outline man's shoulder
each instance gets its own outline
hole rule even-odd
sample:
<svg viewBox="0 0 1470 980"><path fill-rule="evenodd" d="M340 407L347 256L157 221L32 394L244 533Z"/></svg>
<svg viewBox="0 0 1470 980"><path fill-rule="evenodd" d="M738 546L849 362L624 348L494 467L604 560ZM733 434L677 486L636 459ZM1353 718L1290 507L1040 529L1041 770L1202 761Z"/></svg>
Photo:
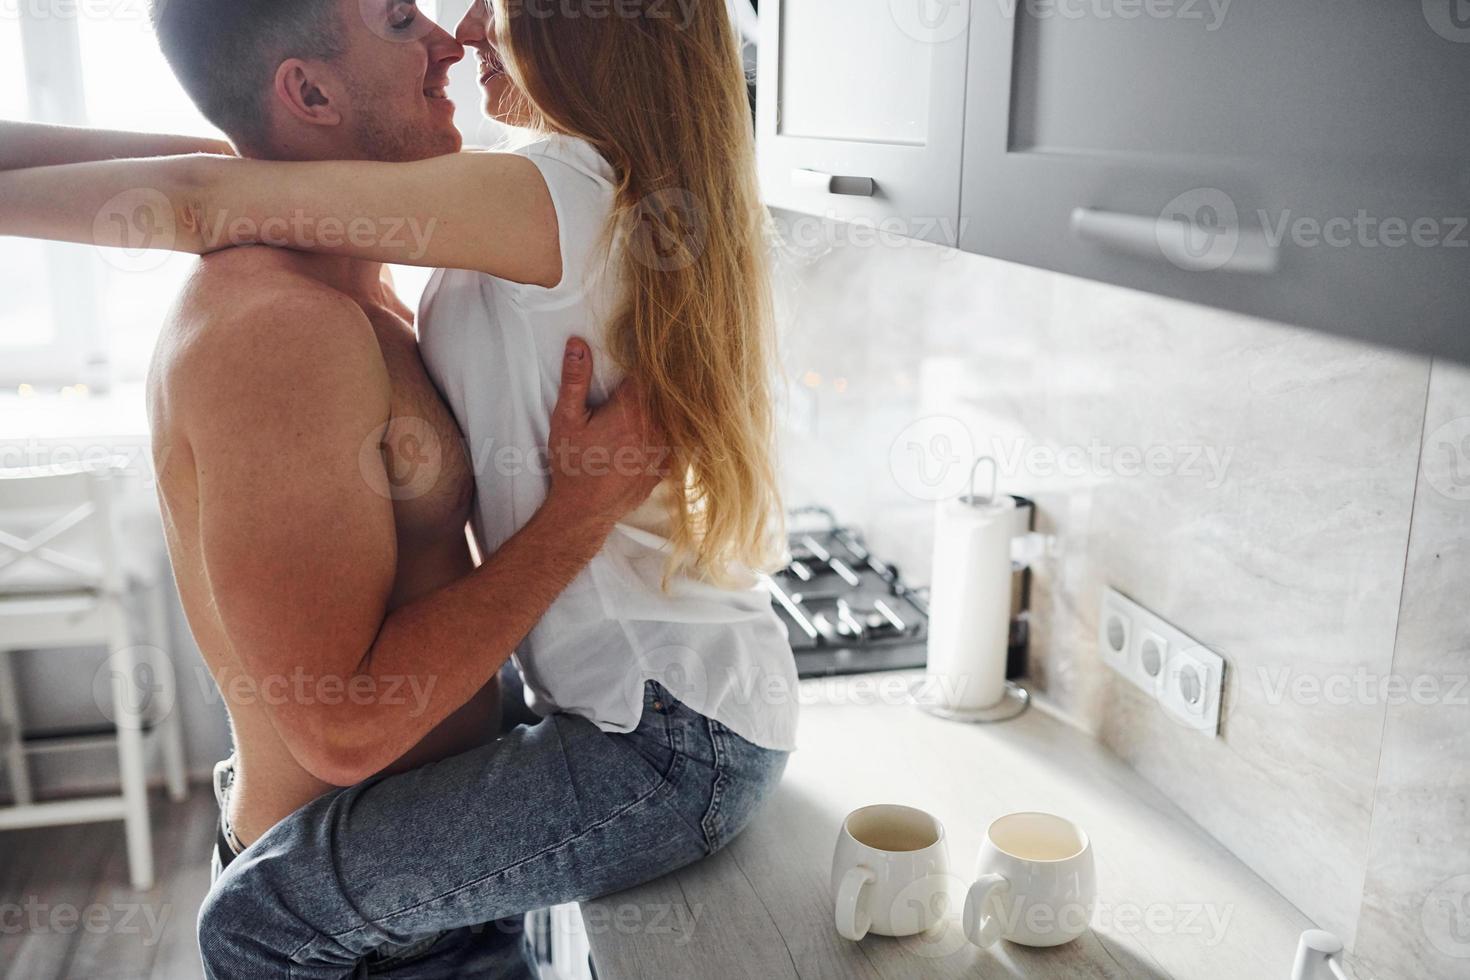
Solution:
<svg viewBox="0 0 1470 980"><path fill-rule="evenodd" d="M360 307L347 295L307 273L295 253L266 247L248 247L223 250L201 259L186 285L178 313L189 321L211 328L264 318L269 321L290 317L299 304L305 304L314 312L334 310L351 323L363 317Z"/></svg>
<svg viewBox="0 0 1470 980"><path fill-rule="evenodd" d="M342 292L305 273L287 256L268 248L241 248L204 258L189 279L161 338L156 381L171 393L191 401L210 400L243 384L290 384L310 374L351 373L367 387L380 379L383 358L370 322L358 303Z"/></svg>

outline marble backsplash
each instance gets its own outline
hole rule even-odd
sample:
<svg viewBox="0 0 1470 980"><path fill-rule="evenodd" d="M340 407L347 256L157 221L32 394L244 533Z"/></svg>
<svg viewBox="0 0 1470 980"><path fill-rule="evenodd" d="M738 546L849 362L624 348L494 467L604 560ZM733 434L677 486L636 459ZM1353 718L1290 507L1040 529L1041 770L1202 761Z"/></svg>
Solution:
<svg viewBox="0 0 1470 980"><path fill-rule="evenodd" d="M934 499L959 491L977 454L998 459L1003 489L1033 497L1050 547L1034 569L1031 680L1045 699L1124 758L1310 917L1343 937L1378 978L1462 976L1470 969L1470 877L1445 884L1433 869L1467 863L1469 710L1454 685L1470 658L1470 488L1455 498L1470 469L1470 388L1461 372L1422 359L1210 309L902 240L851 237L844 227L781 214L789 246L779 269L784 358L791 376L783 459L788 504L823 503L864 528L876 551L897 561L911 580L927 582ZM1186 732L1101 663L1095 638L1103 586L1113 585L1225 656L1230 670L1219 740ZM1439 900L1439 929L1466 944L1445 959L1417 910ZM1437 701L1400 707L1395 677L1437 683ZM1427 447L1421 476L1427 402L1445 448Z"/></svg>

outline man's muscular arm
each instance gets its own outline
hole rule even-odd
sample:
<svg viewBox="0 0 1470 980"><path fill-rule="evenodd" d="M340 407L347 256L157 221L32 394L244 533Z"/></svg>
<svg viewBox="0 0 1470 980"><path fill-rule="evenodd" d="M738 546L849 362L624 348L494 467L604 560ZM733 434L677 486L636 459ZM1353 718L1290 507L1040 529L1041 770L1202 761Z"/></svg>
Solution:
<svg viewBox="0 0 1470 980"><path fill-rule="evenodd" d="M385 615L396 564L395 526L379 444L389 412L389 384L375 338L360 310L348 299L323 289L255 312L254 321L215 334L231 349L190 351L171 414L185 418L198 476L201 544L211 592L239 663L263 691L271 681L289 696L271 699L272 720L302 766L329 783L349 785L390 765L484 686L557 597L601 547L617 519L643 501L658 482L641 465L601 476L555 471L547 502L523 529L468 577ZM567 358L563 394L552 426L553 444L641 451L650 440L630 398L617 398L593 417L586 408L592 354L574 341L581 359ZM427 707L405 692L428 690ZM332 684L336 697L321 697L322 683Z"/></svg>

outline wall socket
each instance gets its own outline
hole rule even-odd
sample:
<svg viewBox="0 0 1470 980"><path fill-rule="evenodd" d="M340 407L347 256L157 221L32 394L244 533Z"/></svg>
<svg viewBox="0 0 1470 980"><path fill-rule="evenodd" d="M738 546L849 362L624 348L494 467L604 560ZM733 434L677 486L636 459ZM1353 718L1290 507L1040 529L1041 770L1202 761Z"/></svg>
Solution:
<svg viewBox="0 0 1470 980"><path fill-rule="evenodd" d="M1099 622L1099 644L1104 662L1159 704L1171 718L1186 727L1217 738L1224 685L1225 662L1222 657L1113 588L1104 591Z"/></svg>

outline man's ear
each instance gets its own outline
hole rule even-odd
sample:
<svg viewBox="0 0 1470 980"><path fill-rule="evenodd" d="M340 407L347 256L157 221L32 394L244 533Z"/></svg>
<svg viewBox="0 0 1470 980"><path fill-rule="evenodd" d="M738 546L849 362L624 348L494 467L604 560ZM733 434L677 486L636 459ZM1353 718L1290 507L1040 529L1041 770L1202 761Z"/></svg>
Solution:
<svg viewBox="0 0 1470 980"><path fill-rule="evenodd" d="M340 107L334 102L337 95L337 79L329 73L324 73L320 65L312 65L299 59L288 59L279 65L274 80L273 95L295 119L310 125L334 126L342 122Z"/></svg>

